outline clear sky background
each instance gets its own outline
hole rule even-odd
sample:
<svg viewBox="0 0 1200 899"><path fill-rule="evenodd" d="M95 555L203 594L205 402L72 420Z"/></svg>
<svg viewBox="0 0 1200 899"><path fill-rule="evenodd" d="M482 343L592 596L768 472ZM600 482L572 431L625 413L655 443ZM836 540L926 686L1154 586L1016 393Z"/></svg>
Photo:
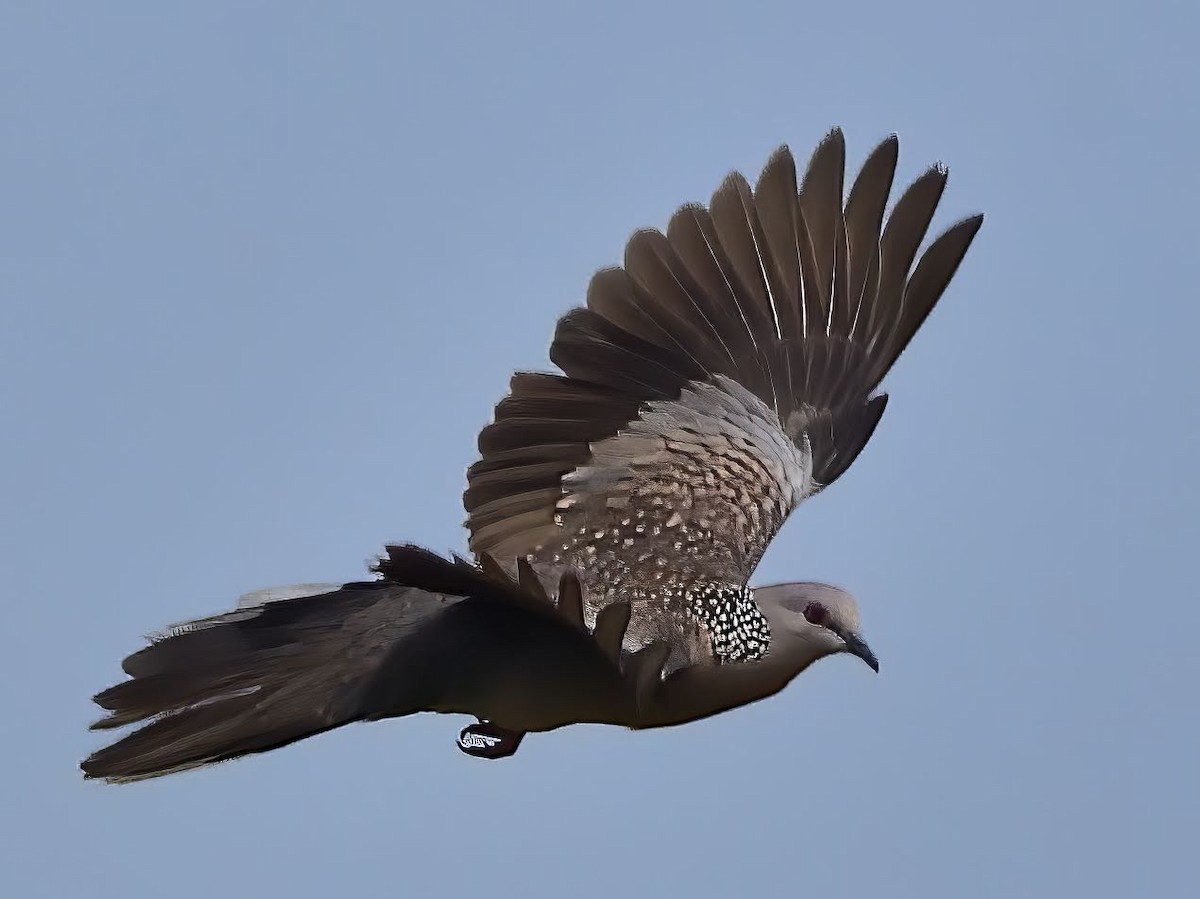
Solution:
<svg viewBox="0 0 1200 899"><path fill-rule="evenodd" d="M1200 15L1194 2L913 2L642 4L7 3L0 17L0 558L3 574L0 892L13 897L720 895L957 897L1195 895L1197 877L1200 620L1197 603L1197 383ZM591 272L619 260L627 235L710 193L730 167L754 174L781 141L803 158L831 125L845 127L852 167L889 131L901 134L901 181L942 159L952 170L938 225L982 209L989 217L952 288L886 383L893 400L872 444L845 478L791 520L756 580L827 579L857 593L882 675L847 657L822 662L775 699L688 727L640 734L587 726L532 738L506 763L472 761L453 748L460 721L432 716L347 728L261 757L125 788L83 783L75 765L102 741L88 731L91 693L112 683L142 635L180 619L228 608L246 590L301 581L355 579L387 539L463 550L460 497L476 436L514 368L542 368L555 317L581 300Z"/></svg>

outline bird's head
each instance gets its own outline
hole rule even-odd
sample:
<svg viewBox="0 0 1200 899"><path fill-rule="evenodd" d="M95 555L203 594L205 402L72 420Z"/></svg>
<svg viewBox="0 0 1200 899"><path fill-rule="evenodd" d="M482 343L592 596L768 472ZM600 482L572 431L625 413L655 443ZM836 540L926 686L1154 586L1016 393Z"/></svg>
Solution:
<svg viewBox="0 0 1200 899"><path fill-rule="evenodd" d="M774 635L781 633L819 656L843 652L857 656L875 671L879 670L878 660L860 634L858 604L852 595L836 587L822 584L801 582L767 586L754 589L754 598L771 624Z"/></svg>

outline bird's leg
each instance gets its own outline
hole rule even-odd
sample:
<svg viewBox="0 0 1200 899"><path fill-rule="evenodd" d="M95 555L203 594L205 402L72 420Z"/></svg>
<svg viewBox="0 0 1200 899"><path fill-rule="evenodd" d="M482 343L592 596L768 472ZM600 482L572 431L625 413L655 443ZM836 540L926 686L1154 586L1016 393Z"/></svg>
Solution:
<svg viewBox="0 0 1200 899"><path fill-rule="evenodd" d="M457 746L464 753L474 757L493 759L509 757L516 752L526 732L502 728L479 718L477 723L464 728L457 739ZM517 563L517 585L533 598L547 602L551 600L529 562L525 559L519 559ZM490 570L498 579L511 580L506 572L489 555L484 554L480 562L485 571ZM577 579L572 576L576 605L580 593ZM561 589L555 605L562 611L563 607L563 594ZM582 611L579 612L579 623L582 627Z"/></svg>
<svg viewBox="0 0 1200 899"><path fill-rule="evenodd" d="M667 652L666 646L649 647L631 657L632 667L626 672L622 650L625 633L631 617L631 608L628 602L614 602L603 608L598 614L594 628L588 629L583 616L583 591L576 572L567 572L562 575L556 597L551 601L527 560L518 560L518 584L531 598L552 603L570 624L589 633L612 663L619 667L639 695L647 693L651 679L656 682ZM473 757L492 759L509 757L517 751L526 732L505 728L480 718L477 723L464 728L458 736L457 745L462 752ZM483 563L499 573L498 577L506 577L502 569L485 555Z"/></svg>
<svg viewBox="0 0 1200 899"><path fill-rule="evenodd" d="M525 734L523 731L510 730L480 719L479 722L462 729L457 741L458 748L464 753L474 757L493 759L509 757L516 752Z"/></svg>

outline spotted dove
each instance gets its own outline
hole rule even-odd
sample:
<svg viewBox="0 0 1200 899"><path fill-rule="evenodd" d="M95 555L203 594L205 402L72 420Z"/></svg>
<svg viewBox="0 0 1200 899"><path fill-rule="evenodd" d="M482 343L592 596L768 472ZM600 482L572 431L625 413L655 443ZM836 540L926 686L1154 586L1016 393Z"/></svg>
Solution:
<svg viewBox="0 0 1200 899"><path fill-rule="evenodd" d="M116 781L137 780L272 749L347 723L430 711L474 715L478 721L461 732L458 745L468 754L496 757L513 753L524 734L588 721L642 729L684 723L772 695L822 656L850 652L878 671L878 663L860 634L857 602L844 590L816 583L747 586L767 547L795 507L842 476L871 438L888 400L876 388L943 293L983 221L977 214L950 227L914 262L946 183L946 169L931 167L902 194L884 221L898 154L894 136L874 148L846 195L844 137L835 129L818 145L801 182L786 146L772 155L754 189L737 172L727 177L707 206L687 205L676 211L665 231L638 231L627 244L624 265L594 275L583 306L561 317L549 353L562 374L518 373L479 439L480 460L469 469L465 503L474 562L440 557L412 546L389 546L369 582L265 592L228 613L184 624L124 660L127 679L94 698L108 713L94 729L147 723L81 763L86 776Z"/></svg>

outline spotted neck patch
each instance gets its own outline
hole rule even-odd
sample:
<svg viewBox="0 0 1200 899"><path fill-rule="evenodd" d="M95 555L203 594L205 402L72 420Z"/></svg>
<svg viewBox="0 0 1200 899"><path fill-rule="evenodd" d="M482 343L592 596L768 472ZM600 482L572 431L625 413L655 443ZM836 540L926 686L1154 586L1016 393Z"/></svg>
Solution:
<svg viewBox="0 0 1200 899"><path fill-rule="evenodd" d="M755 601L749 588L708 582L701 582L690 587L687 592L689 614L703 625L710 638L714 658L721 663L754 661L765 655L770 645L771 634L768 622Z"/></svg>

